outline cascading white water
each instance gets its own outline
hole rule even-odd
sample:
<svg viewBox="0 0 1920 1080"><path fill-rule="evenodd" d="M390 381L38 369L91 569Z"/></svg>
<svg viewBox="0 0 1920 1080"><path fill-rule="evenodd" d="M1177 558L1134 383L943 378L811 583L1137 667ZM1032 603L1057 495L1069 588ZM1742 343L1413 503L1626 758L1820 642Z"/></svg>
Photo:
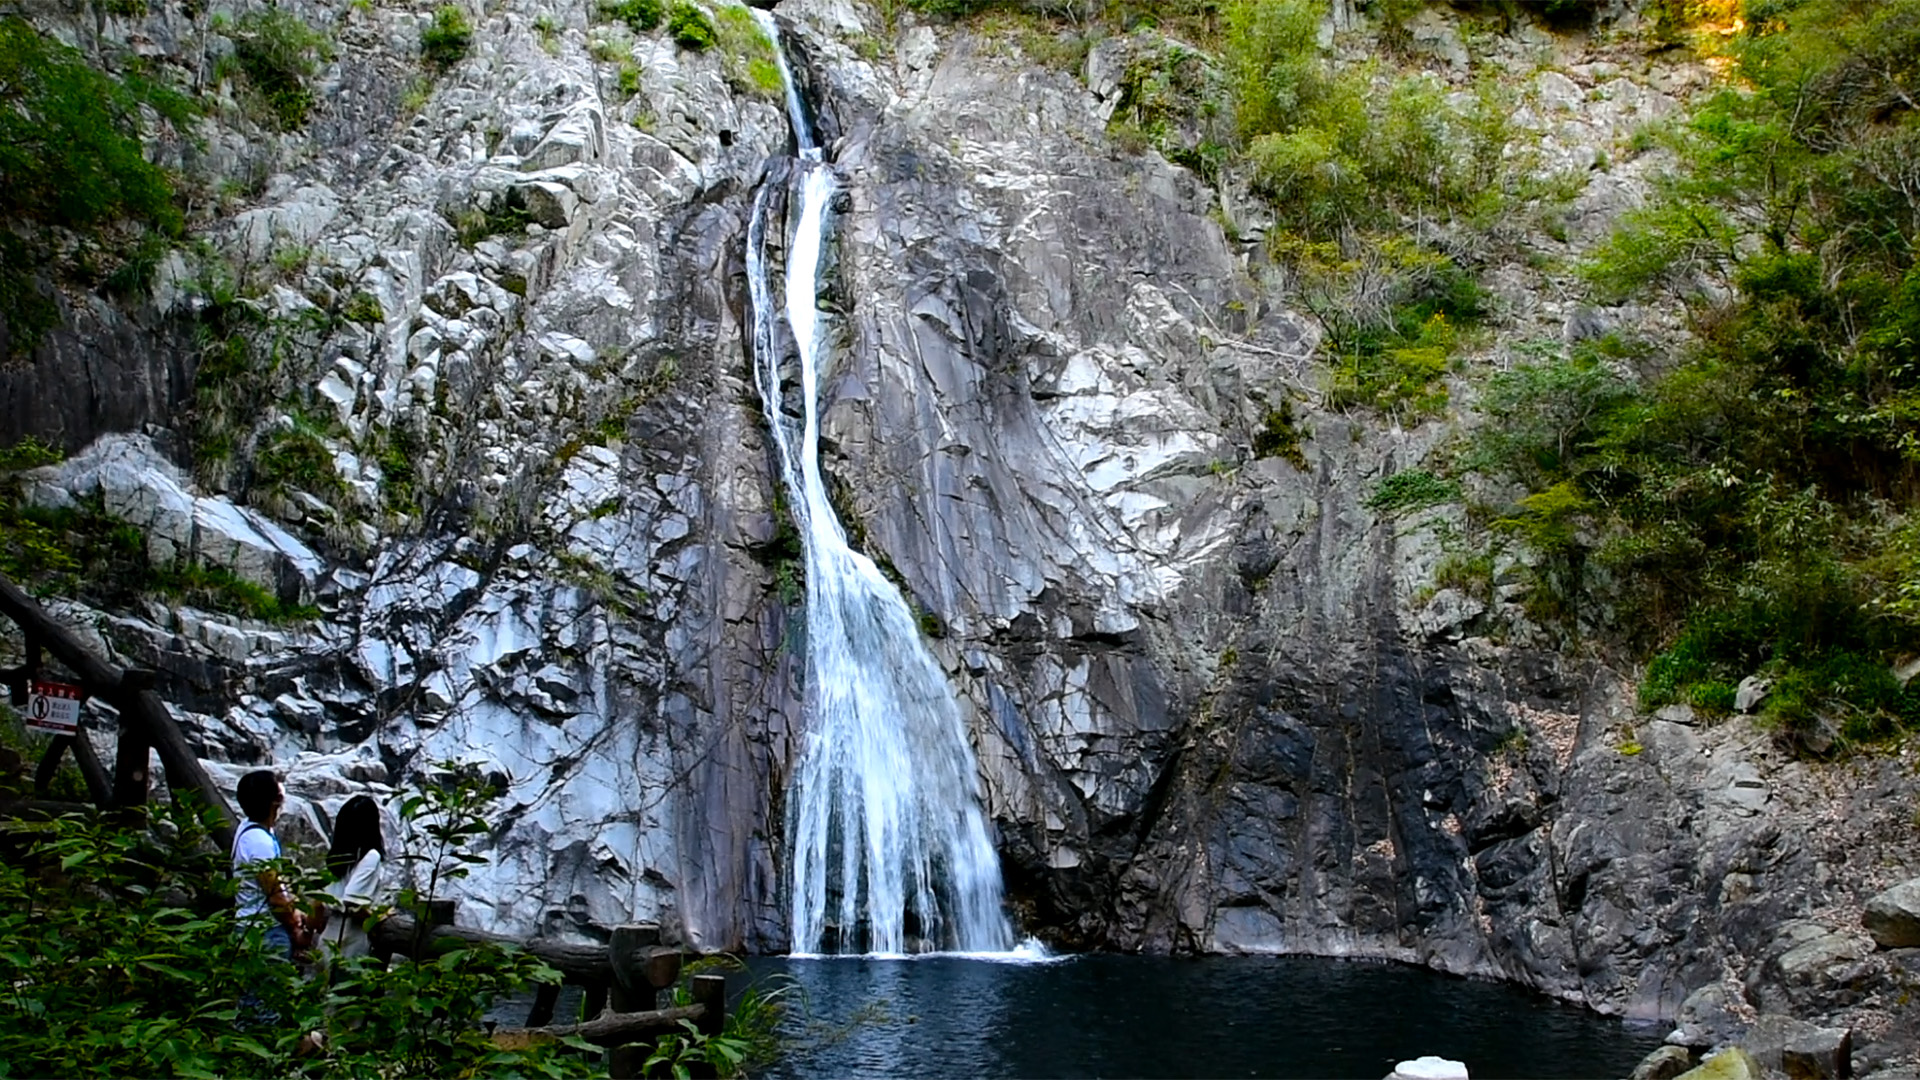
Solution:
<svg viewBox="0 0 1920 1080"><path fill-rule="evenodd" d="M800 159L793 166L788 198L791 234L786 253L783 309L797 351L799 422L783 409L784 383L775 332L776 313L766 257L766 231L773 204L768 183L756 197L746 257L755 326L755 373L806 556L806 732L789 800L792 942L795 953L898 953L935 949L998 953L1014 943L1004 912L998 859L987 831L976 764L954 693L920 637L917 621L901 594L869 558L852 549L828 499L818 460L818 387L827 349L816 298L834 178L812 136L770 14L755 11L776 47Z"/></svg>

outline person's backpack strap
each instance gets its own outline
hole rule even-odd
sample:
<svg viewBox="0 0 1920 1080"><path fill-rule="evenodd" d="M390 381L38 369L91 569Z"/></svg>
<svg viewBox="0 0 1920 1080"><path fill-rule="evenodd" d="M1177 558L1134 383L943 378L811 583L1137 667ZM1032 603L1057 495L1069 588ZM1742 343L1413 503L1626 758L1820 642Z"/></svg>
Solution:
<svg viewBox="0 0 1920 1080"><path fill-rule="evenodd" d="M240 829L236 831L230 853L230 864L238 859L238 850L241 839L249 829L264 829L265 827L248 818Z"/></svg>

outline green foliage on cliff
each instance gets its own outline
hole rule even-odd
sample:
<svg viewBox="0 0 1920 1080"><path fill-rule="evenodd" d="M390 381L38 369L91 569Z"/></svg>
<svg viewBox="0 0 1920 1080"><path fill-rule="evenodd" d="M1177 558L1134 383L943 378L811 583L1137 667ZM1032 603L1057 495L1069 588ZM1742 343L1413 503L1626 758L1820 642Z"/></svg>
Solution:
<svg viewBox="0 0 1920 1080"><path fill-rule="evenodd" d="M1920 484L1920 183L1920 0L1748 0L1748 30L1730 45L1734 79L1694 111L1675 136L1683 165L1585 268L1597 295L1615 301L1655 287L1685 300L1696 332L1688 349L1656 367L1622 342L1602 342L1523 366L1490 382L1483 403L1487 417L1465 464L1521 482L1528 493L1501 521L1540 555L1561 560L1562 574L1545 584L1576 618L1582 604L1605 604L1615 628L1653 655L1640 696L1644 708L1682 701L1713 712L1731 707L1731 687L1750 673L1771 676L1776 688L1762 709L1790 741L1815 752L1920 725L1920 697L1892 677L1890 663L1920 648L1920 546L1914 543Z"/></svg>
<svg viewBox="0 0 1920 1080"><path fill-rule="evenodd" d="M714 25L703 9L692 3L677 2L671 7L668 17L668 32L681 47L696 51L702 51L713 46L718 39Z"/></svg>
<svg viewBox="0 0 1920 1080"><path fill-rule="evenodd" d="M30 349L58 318L46 273L65 275L95 267L132 262L132 255L149 250L143 232L176 233L182 221L170 175L147 160L142 143L144 110L163 123L185 124L195 111L188 99L144 75L137 63L124 77L107 74L80 52L43 35L17 16L0 17L0 318L7 326L7 347L15 353Z"/></svg>
<svg viewBox="0 0 1920 1080"><path fill-rule="evenodd" d="M421 54L429 63L443 70L450 68L465 58L470 50L473 34L472 26L464 11L454 4L444 4L435 10L432 20L421 34Z"/></svg>
<svg viewBox="0 0 1920 1080"><path fill-rule="evenodd" d="M287 9L269 7L248 12L232 24L233 62L257 105L256 112L265 123L283 132L303 128L315 103L312 86L321 64L334 57L333 41Z"/></svg>
<svg viewBox="0 0 1920 1080"><path fill-rule="evenodd" d="M1362 228L1392 229L1394 216L1418 213L1472 215L1484 212L1483 201L1499 196L1502 186L1501 154L1508 141L1505 106L1488 88L1465 107L1450 105L1445 84L1424 74L1400 75L1369 64L1338 69L1321 51L1317 36L1325 0L1229 0L1223 6L1222 61L1230 77L1241 143L1255 183L1289 227L1316 239L1341 237Z"/></svg>
<svg viewBox="0 0 1920 1080"><path fill-rule="evenodd" d="M1278 406L1265 410L1260 428L1254 434L1252 445L1255 458L1280 457L1302 470L1308 469L1308 463L1301 446L1303 436L1298 427L1290 400L1282 400Z"/></svg>
<svg viewBox="0 0 1920 1080"><path fill-rule="evenodd" d="M1424 469L1407 469L1384 478L1365 502L1366 507L1384 514L1394 514L1420 510L1461 501L1462 491L1458 481L1444 478Z"/></svg>
<svg viewBox="0 0 1920 1080"><path fill-rule="evenodd" d="M714 14L714 26L729 80L739 89L773 100L780 99L784 90L774 45L748 9L736 6L722 6Z"/></svg>
<svg viewBox="0 0 1920 1080"><path fill-rule="evenodd" d="M162 229L177 229L181 221L168 174L145 159L140 141L142 107L152 108L165 121L184 124L192 115L191 103L177 93L137 75L118 79L95 68L80 52L40 34L17 16L0 19L0 121L0 215L74 229L98 228L120 220L143 222Z"/></svg>
<svg viewBox="0 0 1920 1080"><path fill-rule="evenodd" d="M1161 38L1155 48L1145 49L1128 65L1120 80L1117 102L1108 123L1108 133L1124 147L1136 150L1150 147L1174 163L1185 166L1210 181L1216 181L1231 152L1231 111L1210 59L1179 41ZM1073 53L1076 72L1084 57Z"/></svg>
<svg viewBox="0 0 1920 1080"><path fill-rule="evenodd" d="M624 22L637 33L651 31L659 25L665 13L664 0L614 0L601 3L598 10L603 18Z"/></svg>

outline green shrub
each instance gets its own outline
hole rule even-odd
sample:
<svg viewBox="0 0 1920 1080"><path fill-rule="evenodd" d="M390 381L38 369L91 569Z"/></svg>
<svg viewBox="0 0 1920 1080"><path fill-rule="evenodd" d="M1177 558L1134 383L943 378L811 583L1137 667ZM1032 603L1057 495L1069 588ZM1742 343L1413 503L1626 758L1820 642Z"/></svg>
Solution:
<svg viewBox="0 0 1920 1080"><path fill-rule="evenodd" d="M318 616L317 608L286 603L271 590L245 579L222 567L211 567L189 560L154 569L150 590L155 593L186 605L273 622L307 621Z"/></svg>
<svg viewBox="0 0 1920 1080"><path fill-rule="evenodd" d="M339 961L325 978L300 978L261 948L259 928L246 932L233 917L234 879L205 819L181 804L160 804L151 810L153 826L72 816L17 829L15 851L0 867L0 977L8 988L8 1008L0 1011L0 1057L16 1075L299 1075L315 1077L389 1075L591 1075L599 1054L578 1039L513 1052L495 1047L479 1020L491 1003L538 983L557 983L559 974L517 948L466 943L420 960L381 966L368 957ZM314 1029L329 1036L324 1052L300 1057L296 1043ZM302 880L307 874L287 859L279 867L283 880ZM451 852L475 862L468 835L457 838ZM271 1023L249 1019L263 1012L277 1016Z"/></svg>
<svg viewBox="0 0 1920 1080"><path fill-rule="evenodd" d="M784 79L776 61L763 58L753 58L748 61L747 76L749 85L764 96L778 96L784 92Z"/></svg>
<svg viewBox="0 0 1920 1080"><path fill-rule="evenodd" d="M385 314L378 298L368 291L361 290L355 292L347 302L342 312L342 317L348 321L373 326L384 322Z"/></svg>
<svg viewBox="0 0 1920 1080"><path fill-rule="evenodd" d="M1397 328L1386 334L1365 334L1337 356L1329 399L1335 406L1360 406L1415 419L1440 412L1448 402L1448 392L1443 380L1459 336L1443 314L1437 312L1410 334L1402 334Z"/></svg>
<svg viewBox="0 0 1920 1080"><path fill-rule="evenodd" d="M624 22L637 33L649 32L661 24L665 10L663 0L616 0L616 2L602 2L598 9L603 18Z"/></svg>
<svg viewBox="0 0 1920 1080"><path fill-rule="evenodd" d="M787 1007L786 998L796 984L785 976L775 979L773 985L751 984L729 1009L723 1032L711 1036L701 1033L693 1023L682 1021L683 1033L662 1036L642 1068L647 1076L679 1076L708 1073L725 1077L745 1076L778 1060L781 1047L779 1028ZM734 956L722 954L698 959L687 965L672 992L673 1007L692 1005L691 982L696 974L744 972L746 965Z"/></svg>
<svg viewBox="0 0 1920 1080"><path fill-rule="evenodd" d="M310 84L323 62L333 59L332 40L286 9L274 7L248 12L233 25L234 61L262 106L263 118L280 131L293 131L305 125L315 101Z"/></svg>
<svg viewBox="0 0 1920 1080"><path fill-rule="evenodd" d="M33 436L28 436L12 446L0 450L0 473L13 472L56 464L65 458L63 452L56 447Z"/></svg>
<svg viewBox="0 0 1920 1080"><path fill-rule="evenodd" d="M106 605L130 605L152 586L144 534L123 520L107 513L98 494L63 507L45 507L26 504L17 478L0 479L0 571L36 595L78 595Z"/></svg>
<svg viewBox="0 0 1920 1080"><path fill-rule="evenodd" d="M1169 160L1190 168L1210 182L1217 178L1228 157L1227 141L1233 137L1217 67L1193 49L1170 39L1160 39L1150 47L1143 46L1120 77L1117 101L1109 119L1108 133L1124 146L1155 149ZM1079 55L1072 66L1077 71L1085 55Z"/></svg>
<svg viewBox="0 0 1920 1080"><path fill-rule="evenodd" d="M391 431L385 444L375 458L382 474L381 487L383 504L391 513L416 514L420 508L420 499L418 462L425 449L420 440L409 428L397 427Z"/></svg>
<svg viewBox="0 0 1920 1080"><path fill-rule="evenodd" d="M1720 208L1687 203L1673 198L1628 212L1612 234L1579 267L1580 274L1600 301L1618 304L1656 283L1683 283L1690 273L1701 272L1723 277L1733 258L1737 232Z"/></svg>
<svg viewBox="0 0 1920 1080"><path fill-rule="evenodd" d="M1757 671L1776 678L1766 714L1789 743L1808 750L1891 735L1911 727L1915 711L1887 672L1891 661L1920 648L1912 493L1920 488L1919 283L1912 253L1920 236L1920 193L1899 179L1920 166L1920 146L1906 123L1887 123L1879 79L1920 63L1920 0L1865 4L1749 0L1746 33L1729 41L1737 85L1703 100L1668 138L1681 166L1583 269L1598 297L1615 301L1651 286L1673 285L1690 306L1696 339L1632 393L1607 392L1591 372L1571 372L1589 383L1572 438L1547 444L1526 422L1502 421L1513 437L1482 459L1535 491L1567 479L1589 498L1603 540L1593 559L1629 639L1671 643L1649 665L1642 701L1725 705L1726 687ZM1657 16L1680 29L1712 11L1668 2ZM1697 294L1685 285L1698 277L1714 286Z"/></svg>
<svg viewBox="0 0 1920 1080"><path fill-rule="evenodd" d="M190 99L138 73L118 79L99 70L81 53L44 35L16 15L0 16L0 165L0 315L6 326L10 352L29 352L60 318L48 275L80 270L71 256L51 249L46 229L20 225L55 226L76 231L84 242L81 249L125 260L113 283L123 289L150 281L151 256L165 244L142 235L146 228L167 236L178 232L182 222L171 175L147 160L141 140L146 131L143 108L163 122L184 127L196 113Z"/></svg>
<svg viewBox="0 0 1920 1080"><path fill-rule="evenodd" d="M1495 554L1490 550L1451 552L1436 565L1434 585L1436 589L1454 589L1490 604L1494 598Z"/></svg>
<svg viewBox="0 0 1920 1080"><path fill-rule="evenodd" d="M1244 137L1252 139L1289 130L1302 112L1313 108L1328 93L1329 79L1319 51L1317 36L1324 5L1316 0L1227 0L1221 11L1224 27L1223 58L1233 85L1237 120Z"/></svg>
<svg viewBox="0 0 1920 1080"><path fill-rule="evenodd" d="M0 171L0 214L76 229L88 229L123 219L146 223L167 231L177 230L182 222L169 175L146 160L141 143L141 108L153 108L163 121L185 125L194 115L193 103L176 92L140 77L117 79L96 69L78 51L44 36L18 16L0 16L0 102Z"/></svg>
<svg viewBox="0 0 1920 1080"><path fill-rule="evenodd" d="M667 28L670 35L681 47L696 51L702 51L713 46L718 39L714 25L703 9L694 4L676 1L670 9Z"/></svg>
<svg viewBox="0 0 1920 1080"><path fill-rule="evenodd" d="M1264 413L1261 426L1254 436L1252 446L1255 459L1278 456L1304 471L1308 468L1307 461L1301 448L1302 436L1297 426L1290 401L1282 400L1277 408L1270 408Z"/></svg>
<svg viewBox="0 0 1920 1080"><path fill-rule="evenodd" d="M0 572L36 594L78 596L104 604L128 608L146 596L170 597L202 608L273 621L313 618L313 610L282 603L275 594L220 568L187 561L157 567L151 562L146 535L136 526L108 512L98 495L58 508L26 505L16 481L0 481Z"/></svg>
<svg viewBox="0 0 1920 1080"><path fill-rule="evenodd" d="M927 14L948 18L960 18L972 15L994 6L999 0L908 0L909 5L917 11Z"/></svg>
<svg viewBox="0 0 1920 1080"><path fill-rule="evenodd" d="M253 458L254 483L257 487L272 491L303 491L323 497L340 497L346 494L346 487L335 466L332 453L327 449L318 431L306 422L297 419L293 426L275 432Z"/></svg>
<svg viewBox="0 0 1920 1080"><path fill-rule="evenodd" d="M717 9L714 18L714 27L730 81L742 90L772 100L780 98L784 92L784 83L777 64L775 47L747 8L729 5Z"/></svg>
<svg viewBox="0 0 1920 1080"><path fill-rule="evenodd" d="M1489 377L1478 404L1485 421L1472 429L1461 464L1469 469L1494 471L1521 479L1531 487L1539 488L1578 473L1605 431L1608 419L1637 401L1635 388L1610 366L1605 355L1608 350L1630 348L1617 340L1606 345L1584 345L1566 354L1556 349L1543 361L1525 362Z"/></svg>
<svg viewBox="0 0 1920 1080"><path fill-rule="evenodd" d="M1734 710L1737 698L1737 686L1733 682L1708 680L1693 684L1688 688L1687 702L1697 710L1710 716L1726 716Z"/></svg>
<svg viewBox="0 0 1920 1080"><path fill-rule="evenodd" d="M1459 484L1422 469L1408 469L1383 478L1364 504L1369 508L1387 514L1418 510L1459 501L1462 496Z"/></svg>
<svg viewBox="0 0 1920 1080"><path fill-rule="evenodd" d="M421 37L421 53L426 61L443 70L450 68L468 56L472 41L473 31L468 16L455 4L444 4L435 10L431 23L423 31Z"/></svg>
<svg viewBox="0 0 1920 1080"><path fill-rule="evenodd" d="M492 206L484 210L476 208L457 214L453 222L458 240L463 246L470 247L490 237L521 233L532 220L531 214L522 206L512 203L505 199L496 199ZM637 87L639 69L635 68L634 80Z"/></svg>

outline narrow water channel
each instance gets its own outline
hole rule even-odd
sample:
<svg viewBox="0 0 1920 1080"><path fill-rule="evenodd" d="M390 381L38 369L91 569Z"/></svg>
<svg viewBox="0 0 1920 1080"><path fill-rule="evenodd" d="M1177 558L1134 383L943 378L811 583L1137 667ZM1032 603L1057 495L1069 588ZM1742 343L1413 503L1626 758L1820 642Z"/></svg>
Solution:
<svg viewBox="0 0 1920 1080"><path fill-rule="evenodd" d="M1385 1077L1398 1062L1430 1053L1466 1062L1475 1080L1504 1077L1561 1078L1624 1077L1660 1041L1665 1029L1626 1024L1510 986L1455 978L1405 966L1293 957L1163 958L1090 954L1042 963L1005 963L936 956L894 960L755 958L748 974L734 976L736 992L752 977L762 988L793 980L786 1026L793 1053L763 1074L773 1078L1109 1077Z"/></svg>

